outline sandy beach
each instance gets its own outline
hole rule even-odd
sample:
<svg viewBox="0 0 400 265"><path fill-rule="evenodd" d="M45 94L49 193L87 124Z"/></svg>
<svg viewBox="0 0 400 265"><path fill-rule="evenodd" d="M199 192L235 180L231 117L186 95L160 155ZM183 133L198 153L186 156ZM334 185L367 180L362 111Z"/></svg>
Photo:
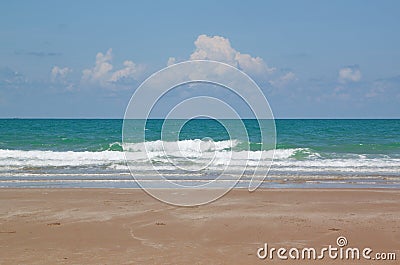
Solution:
<svg viewBox="0 0 400 265"><path fill-rule="evenodd" d="M247 190L234 190L216 202L203 206L187 208L170 206L154 199L140 190L114 189L2 189L0 193L0 264L267 264L271 263L302 264L318 263L323 264L365 264L366 260L335 260L325 257L321 260L300 260L284 261L276 257L262 260L257 255L257 251L267 243L269 247L299 248L312 247L319 249L330 244L336 247L336 241L339 236L345 236L349 247L370 248L375 252L396 252L397 261L375 261L376 264L397 264L400 257L400 190L352 190L348 189L310 190L258 190L250 194Z"/></svg>

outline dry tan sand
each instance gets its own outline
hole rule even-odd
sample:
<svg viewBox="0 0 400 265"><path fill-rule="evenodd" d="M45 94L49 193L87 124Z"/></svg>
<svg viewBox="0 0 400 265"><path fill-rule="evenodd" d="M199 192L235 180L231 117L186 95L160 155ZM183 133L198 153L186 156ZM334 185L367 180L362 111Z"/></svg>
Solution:
<svg viewBox="0 0 400 265"><path fill-rule="evenodd" d="M170 206L153 199L140 190L106 189L0 189L0 264L279 264L400 264L400 190L321 190L261 190L251 193L245 190L234 190L216 202L203 206L187 208ZM271 247L299 248L312 247L319 249L330 244L336 246L337 236L345 236L348 241L348 246L361 248L370 247L375 252L395 252L397 261L334 260L326 257L322 260L296 260L282 261L277 258L261 260L257 256L257 250L266 243Z"/></svg>

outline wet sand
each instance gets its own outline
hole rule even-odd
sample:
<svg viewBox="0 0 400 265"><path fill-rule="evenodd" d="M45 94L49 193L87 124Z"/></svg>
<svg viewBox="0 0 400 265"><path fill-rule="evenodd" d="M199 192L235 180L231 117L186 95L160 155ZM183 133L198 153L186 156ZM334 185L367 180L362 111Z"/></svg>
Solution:
<svg viewBox="0 0 400 265"><path fill-rule="evenodd" d="M250 194L247 190L233 190L222 198L208 205L193 207L176 207L159 202L140 190L112 189L0 189L0 264L282 264L398 264L400 257L400 190L348 189L289 189L259 190ZM336 247L336 238L344 235L348 241L348 247L371 248L375 252L395 252L398 261L334 260L326 257L322 260L296 260L282 261L277 258L261 260L257 256L257 250L267 242L269 247L299 248L312 247L320 249L330 244Z"/></svg>

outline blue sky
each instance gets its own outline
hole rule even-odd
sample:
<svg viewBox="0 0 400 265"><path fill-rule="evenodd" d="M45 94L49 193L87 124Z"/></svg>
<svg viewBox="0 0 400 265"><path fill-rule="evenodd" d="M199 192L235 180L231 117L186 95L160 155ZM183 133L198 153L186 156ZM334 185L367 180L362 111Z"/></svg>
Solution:
<svg viewBox="0 0 400 265"><path fill-rule="evenodd" d="M170 63L193 59L211 59L238 65L258 83L269 101L275 116L281 118L400 118L400 24L400 1L121 1L1 1L0 6L0 117L47 117L122 118L130 96L146 77Z"/></svg>

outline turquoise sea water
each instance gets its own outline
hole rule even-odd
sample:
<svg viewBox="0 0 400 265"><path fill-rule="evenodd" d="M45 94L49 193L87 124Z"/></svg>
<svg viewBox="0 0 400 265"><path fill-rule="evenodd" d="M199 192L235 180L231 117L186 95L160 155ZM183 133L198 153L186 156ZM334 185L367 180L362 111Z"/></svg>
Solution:
<svg viewBox="0 0 400 265"><path fill-rule="evenodd" d="M276 120L277 147L269 174L264 184L265 187L342 187L400 187L400 120ZM110 120L24 119L1 119L0 124L0 187L136 187L126 166L121 137L123 120ZM256 120L243 120L249 137L228 131L221 124L231 124L234 129L240 121L228 120L219 122L205 119L190 120L178 131L167 126L162 130L163 120L148 120L145 132L146 145L142 135L129 135L129 151L134 153L134 173L150 177L155 174L147 162L157 163L162 173L179 180L199 181L209 178L220 165L228 165L227 172L233 176L239 173L241 168L254 156L261 157L260 172L267 172L269 167L267 162L263 166L263 160L271 159L270 145L261 145L260 128ZM204 153L216 156L219 161L213 161L209 167L199 172L177 170L165 156L161 148L172 148L171 156L177 159L190 157L189 165L194 167ZM224 160L228 152L239 154L247 151L247 155L234 161ZM209 143L212 138L213 148L201 149L202 144Z"/></svg>

